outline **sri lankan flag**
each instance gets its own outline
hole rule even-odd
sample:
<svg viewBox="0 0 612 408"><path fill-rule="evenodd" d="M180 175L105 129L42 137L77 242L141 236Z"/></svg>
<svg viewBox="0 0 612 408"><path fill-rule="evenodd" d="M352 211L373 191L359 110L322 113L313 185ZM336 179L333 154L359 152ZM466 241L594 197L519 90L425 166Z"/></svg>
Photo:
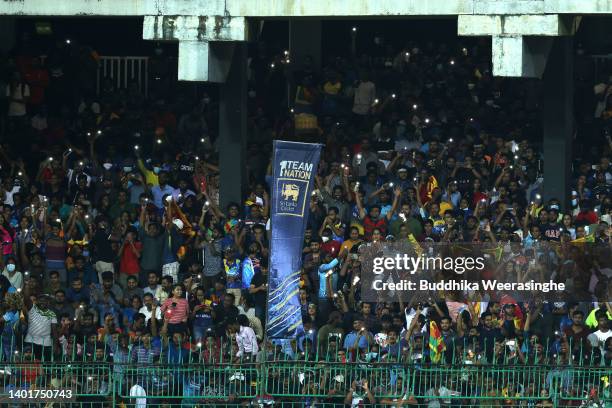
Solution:
<svg viewBox="0 0 612 408"><path fill-rule="evenodd" d="M595 241L595 235L593 234L589 234L584 237L575 239L569 242L573 244L584 243L594 243Z"/></svg>
<svg viewBox="0 0 612 408"><path fill-rule="evenodd" d="M179 219L183 222L183 227L180 232L184 237L185 240L189 240L193 238L196 234L194 230L192 225L189 220L174 200L169 203L169 206L172 206L172 214L175 219ZM180 246L177 252L177 256L181 261L186 256L187 252L186 242L185 244Z"/></svg>
<svg viewBox="0 0 612 408"><path fill-rule="evenodd" d="M429 334L429 342L430 356L432 363L439 363L442 357L442 353L446 350L446 346L444 340L436 322L432 320L430 321Z"/></svg>

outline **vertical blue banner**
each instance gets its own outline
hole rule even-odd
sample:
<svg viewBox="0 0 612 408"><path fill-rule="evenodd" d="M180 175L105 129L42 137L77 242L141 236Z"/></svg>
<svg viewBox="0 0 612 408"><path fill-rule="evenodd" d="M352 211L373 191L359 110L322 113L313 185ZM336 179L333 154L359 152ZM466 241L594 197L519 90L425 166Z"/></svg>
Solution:
<svg viewBox="0 0 612 408"><path fill-rule="evenodd" d="M266 327L266 333L269 338L288 338L295 337L297 331L302 329L301 309L298 298L303 238L309 211L309 203L320 158L321 144L315 144L281 141L274 141L271 219L270 267Z"/></svg>

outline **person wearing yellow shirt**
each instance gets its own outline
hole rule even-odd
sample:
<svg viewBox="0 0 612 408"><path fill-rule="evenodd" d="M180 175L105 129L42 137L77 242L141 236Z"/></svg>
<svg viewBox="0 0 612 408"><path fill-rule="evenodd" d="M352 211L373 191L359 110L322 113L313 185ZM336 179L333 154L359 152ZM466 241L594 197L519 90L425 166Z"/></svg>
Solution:
<svg viewBox="0 0 612 408"><path fill-rule="evenodd" d="M612 306L612 302L607 302L606 304L602 304L601 306L590 311L585 321L586 326L590 328L596 328L598 324L598 323L596 315L599 310L606 310L607 308L607 315L608 319L612 320L612 312L611 314Z"/></svg>
<svg viewBox="0 0 612 408"><path fill-rule="evenodd" d="M161 170L161 167L159 163L154 163L152 171L146 167L144 162L138 153L138 150L135 150L137 157L137 165L140 171L143 175L146 183L149 188L159 185L158 174Z"/></svg>
<svg viewBox="0 0 612 408"><path fill-rule="evenodd" d="M342 244L340 248L339 254L339 258L343 258L345 254L349 253L353 246L358 244L362 242L360 238L359 229L353 225L350 229L349 239L345 240Z"/></svg>

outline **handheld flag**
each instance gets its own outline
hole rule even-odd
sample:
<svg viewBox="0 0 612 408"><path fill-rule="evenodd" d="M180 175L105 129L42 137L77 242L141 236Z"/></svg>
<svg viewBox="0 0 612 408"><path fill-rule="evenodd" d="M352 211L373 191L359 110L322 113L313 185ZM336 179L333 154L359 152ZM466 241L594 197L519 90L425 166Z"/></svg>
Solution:
<svg viewBox="0 0 612 408"><path fill-rule="evenodd" d="M432 320L430 323L429 338L429 342L430 356L432 363L439 363L442 357L442 353L446 350L446 346L444 340L436 322Z"/></svg>

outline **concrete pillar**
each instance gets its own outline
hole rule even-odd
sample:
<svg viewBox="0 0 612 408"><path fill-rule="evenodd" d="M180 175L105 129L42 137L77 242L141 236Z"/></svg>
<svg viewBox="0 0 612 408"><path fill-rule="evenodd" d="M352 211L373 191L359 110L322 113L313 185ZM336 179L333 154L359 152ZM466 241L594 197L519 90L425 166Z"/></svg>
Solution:
<svg viewBox="0 0 612 408"><path fill-rule="evenodd" d="M247 94L247 43L237 42L234 46L234 50L227 81L220 85L219 130L219 138L218 142L220 165L220 199L222 210L230 202L242 203L243 195L247 182L246 178L247 110L246 98Z"/></svg>
<svg viewBox="0 0 612 408"><path fill-rule="evenodd" d="M2 17L0 20L0 53L7 53L14 47L16 38L15 27L15 17Z"/></svg>
<svg viewBox="0 0 612 408"><path fill-rule="evenodd" d="M306 57L310 55L313 59L314 69L318 71L321 67L322 61L322 24L321 20L289 20L289 48L293 69L300 69L302 66Z"/></svg>
<svg viewBox="0 0 612 408"><path fill-rule="evenodd" d="M186 41L179 41L178 81L202 81L220 83L226 82L229 69L232 61L232 57L234 49L234 42Z"/></svg>
<svg viewBox="0 0 612 408"><path fill-rule="evenodd" d="M564 211L570 208L570 194L572 190L571 162L572 137L574 128L573 105L573 38L568 36L554 38L554 43L550 52L546 69L543 76L543 93L542 110L543 130L544 176L543 195L545 200L552 198L559 198Z"/></svg>

